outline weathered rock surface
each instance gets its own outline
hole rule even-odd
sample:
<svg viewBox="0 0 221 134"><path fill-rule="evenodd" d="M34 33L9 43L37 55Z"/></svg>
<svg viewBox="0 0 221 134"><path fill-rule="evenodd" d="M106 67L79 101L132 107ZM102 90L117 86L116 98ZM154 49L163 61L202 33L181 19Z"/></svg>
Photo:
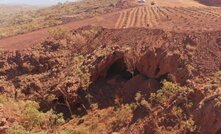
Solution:
<svg viewBox="0 0 221 134"><path fill-rule="evenodd" d="M88 101L84 92L89 92L93 97L92 101L99 103L99 106L104 108L113 105L117 95L124 103L133 101L135 94L139 91L148 95L149 94L156 91L161 86L160 82L164 79L184 85L188 84L198 90L197 86L205 81L202 79L220 70L221 64L221 60L220 42L221 32L181 34L183 33L170 33L159 30L152 29L122 29L118 30L98 28L94 36L87 36L83 35L91 29L87 27L73 32L73 35L77 33L86 38L83 45L76 42L70 42L67 46L57 42L45 42L30 50L19 51L15 52L5 52L0 55L0 91L11 95L17 98L27 98L39 101L43 111L47 111L51 108L64 113L68 118L73 114L86 113ZM221 124L219 120L219 109L215 108L216 104L214 101L208 101L202 108L198 108L195 115L196 121L202 128L201 133L208 133L208 126L213 129L213 133L220 133ZM199 78L198 83L193 80ZM84 91L83 87L88 87ZM218 82L217 87L221 86Z"/></svg>

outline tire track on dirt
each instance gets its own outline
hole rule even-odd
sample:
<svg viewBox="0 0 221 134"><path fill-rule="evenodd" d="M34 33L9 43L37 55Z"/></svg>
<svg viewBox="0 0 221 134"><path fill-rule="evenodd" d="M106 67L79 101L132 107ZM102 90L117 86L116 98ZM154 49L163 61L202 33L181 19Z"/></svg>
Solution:
<svg viewBox="0 0 221 134"><path fill-rule="evenodd" d="M195 10L197 9L190 7L192 8L179 8L178 10L184 14L191 19L188 20L190 24L190 21L192 25L197 27L197 28L201 27L204 28L208 26L208 27L212 27L213 23L213 22L216 17L208 13L206 12L208 11L204 11L203 12L204 8L201 8L201 10ZM205 17L208 20L206 21L205 22Z"/></svg>
<svg viewBox="0 0 221 134"><path fill-rule="evenodd" d="M165 19L165 18L168 19L168 16L166 12L162 10L162 7L157 7L159 6L156 7L157 11L161 17Z"/></svg>
<svg viewBox="0 0 221 134"><path fill-rule="evenodd" d="M131 12L128 10L126 12L125 19L123 20L123 24L121 28L127 28L127 26L129 23L129 17Z"/></svg>
<svg viewBox="0 0 221 134"><path fill-rule="evenodd" d="M140 25L141 27L145 27L145 7L141 7L141 15L140 22L141 20Z"/></svg>
<svg viewBox="0 0 221 134"><path fill-rule="evenodd" d="M202 13L203 14L209 15L207 16L219 17L221 14L217 14L213 12L211 12L211 8L195 8L194 7L195 11Z"/></svg>
<svg viewBox="0 0 221 134"><path fill-rule="evenodd" d="M204 17L208 18L208 17L213 18L214 16L213 15L209 15L209 14L205 12L201 12L201 11L195 8L191 8L193 7L189 8L181 8L181 11L182 9L184 13L189 16L195 18L204 18ZM203 17L201 16L205 16Z"/></svg>
<svg viewBox="0 0 221 134"><path fill-rule="evenodd" d="M140 15L141 15L140 12L140 8L139 6L136 10L136 11L134 15L134 22L132 27L139 27Z"/></svg>
<svg viewBox="0 0 221 134"><path fill-rule="evenodd" d="M141 27L142 15L142 7L139 7L136 13L135 20L135 27Z"/></svg>
<svg viewBox="0 0 221 134"><path fill-rule="evenodd" d="M131 22L129 26L130 27L134 27L136 25L137 17L138 13L137 15L138 11L139 8L135 8L131 17Z"/></svg>
<svg viewBox="0 0 221 134"><path fill-rule="evenodd" d="M208 11L204 11L203 12L204 8L194 8L191 7L187 8L175 8L176 11L175 12L181 16L180 18L184 19L184 27L185 27L190 30L194 28L197 30L203 30L210 29L214 27L213 24L214 26L214 16L207 12ZM205 19L206 17L206 21ZM178 19L179 21L179 18Z"/></svg>
<svg viewBox="0 0 221 134"><path fill-rule="evenodd" d="M150 10L150 17L151 15L150 19L152 22L152 27L156 26L157 24L158 26L158 21L157 23L158 18L156 12L154 11L154 7L150 7L149 10L150 8L149 12Z"/></svg>
<svg viewBox="0 0 221 134"><path fill-rule="evenodd" d="M221 8L212 8L208 10L213 10L211 11L215 13L220 16L221 16Z"/></svg>
<svg viewBox="0 0 221 134"><path fill-rule="evenodd" d="M152 10L151 7L147 7L148 19L149 24L148 22L149 26L149 27L153 27L154 25L153 14L151 10Z"/></svg>
<svg viewBox="0 0 221 134"><path fill-rule="evenodd" d="M115 25L115 28L122 28L123 23L125 18L125 13L126 15L125 11L121 11L123 12L120 12L120 16L119 16L117 21Z"/></svg>
<svg viewBox="0 0 221 134"><path fill-rule="evenodd" d="M153 13L155 18L156 18L157 23L159 23L159 22L162 18L163 17L159 12L157 8L158 7L153 7L152 10L153 8Z"/></svg>
<svg viewBox="0 0 221 134"><path fill-rule="evenodd" d="M131 26L131 23L133 23L133 18L132 18L134 14L136 8L134 8L128 11L128 16L126 22L125 20L126 23L125 28L127 28Z"/></svg>
<svg viewBox="0 0 221 134"><path fill-rule="evenodd" d="M178 11L178 8L164 7L162 9L166 14L167 12L169 22L168 21L168 25L170 23L171 24L167 26L171 26L171 29L178 29L182 27L185 27L187 30L189 25L188 22L188 20L191 18L186 17L185 14L182 13Z"/></svg>
<svg viewBox="0 0 221 134"><path fill-rule="evenodd" d="M200 14L197 13L199 12L194 11L189 8L179 7L181 8L177 8L177 10L180 10L178 11L186 16L188 16L188 17L197 19L198 18Z"/></svg>
<svg viewBox="0 0 221 134"><path fill-rule="evenodd" d="M147 8L149 7L144 7L144 15L145 13L144 20L144 27L149 27L148 14L148 9Z"/></svg>

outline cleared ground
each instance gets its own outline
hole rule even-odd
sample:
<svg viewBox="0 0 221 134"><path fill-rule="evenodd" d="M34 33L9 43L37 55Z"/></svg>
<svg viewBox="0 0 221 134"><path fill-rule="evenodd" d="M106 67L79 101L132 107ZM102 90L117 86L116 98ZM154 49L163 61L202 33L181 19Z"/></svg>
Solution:
<svg viewBox="0 0 221 134"><path fill-rule="evenodd" d="M184 32L197 32L212 31L216 31L221 29L221 8L217 7L211 7L203 5L195 1L191 0L184 1L180 0L172 1L174 0L155 0L153 6L150 1L145 2L147 3L137 5L133 8L126 9L103 15L83 20L71 22L61 26L67 27L71 29L75 29L83 26L90 25L102 26L106 28L114 28L118 29L125 28L140 27L158 29L162 29L167 31ZM36 31L3 39L0 40L0 49L6 49L13 50L30 48L31 46L44 40L49 37L48 29L42 29Z"/></svg>
<svg viewBox="0 0 221 134"><path fill-rule="evenodd" d="M154 0L150 1L152 0L145 0L147 1L146 4L149 4L153 1L155 4L159 6L175 7L204 7L204 5L199 3L200 2L198 2L194 0Z"/></svg>
<svg viewBox="0 0 221 134"><path fill-rule="evenodd" d="M138 27L155 28L159 28L171 31L183 32L184 31L197 31L195 32L204 31L210 31L219 30L221 27L220 23L221 21L221 10L220 8L198 7L170 7L150 6L142 6L130 9L121 12L117 22L115 26L115 28L123 28Z"/></svg>

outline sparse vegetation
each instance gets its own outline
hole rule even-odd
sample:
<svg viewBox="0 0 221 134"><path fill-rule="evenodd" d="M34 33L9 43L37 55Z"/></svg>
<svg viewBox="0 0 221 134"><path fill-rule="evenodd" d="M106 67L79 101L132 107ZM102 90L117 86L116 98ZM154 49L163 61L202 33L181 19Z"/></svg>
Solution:
<svg viewBox="0 0 221 134"><path fill-rule="evenodd" d="M81 85L82 88L86 90L89 86L91 83L91 74L90 76L89 71L86 66L86 69L84 66L84 57L81 55L75 55L73 59L73 64L75 65L72 69L75 74L73 75L77 75L80 79Z"/></svg>
<svg viewBox="0 0 221 134"><path fill-rule="evenodd" d="M67 3L61 4L61 3L55 6L41 9L37 10L24 11L20 12L6 14L4 13L0 13L1 20L0 23L0 38L28 32L43 28L49 27L61 24L66 23L70 21L84 19L82 18L96 16L103 13L109 12L115 7L118 0L83 0L85 1L81 1L74 3ZM105 10L105 9L109 9L110 10Z"/></svg>
<svg viewBox="0 0 221 134"><path fill-rule="evenodd" d="M53 130L55 127L64 123L63 115L62 114L58 114L51 110L45 113L38 110L40 109L39 105L37 102L28 100L26 101L21 100L17 101L11 98L7 97L3 95L0 95L1 100L0 104L2 104L3 108L4 109L0 109L4 112L6 109L12 112L13 113L7 113L8 117L4 117L13 119L14 118L16 119L14 123L9 128L7 131L11 134L25 134L31 132L36 133L38 129L43 131L46 130Z"/></svg>
<svg viewBox="0 0 221 134"><path fill-rule="evenodd" d="M49 29L49 33L51 38L55 40L64 40L62 39L70 40L71 36L70 34L71 34L69 30L67 28L61 27L57 27L59 28L53 28Z"/></svg>
<svg viewBox="0 0 221 134"><path fill-rule="evenodd" d="M124 127L126 124L127 126L128 120L129 119L132 112L133 112L131 108L128 104L124 105L123 105L118 109L117 110L115 113L115 115L112 123L113 127L112 125L112 131L116 132L118 129Z"/></svg>
<svg viewBox="0 0 221 134"><path fill-rule="evenodd" d="M162 89L158 90L156 93L152 93L150 99L153 102L162 103L160 104L166 103L168 102L170 97L172 96L182 88L178 85L180 84L176 84L166 81L165 79L162 83L163 85Z"/></svg>
<svg viewBox="0 0 221 134"><path fill-rule="evenodd" d="M186 87L181 87L179 84L170 82L165 80L163 80L162 84L163 84L162 88L155 93L152 93L150 99L150 101L154 102L155 100L155 102L164 103L168 103L170 99L174 97L175 96L179 97L184 96L182 97L187 97L189 94L195 92L191 89Z"/></svg>
<svg viewBox="0 0 221 134"><path fill-rule="evenodd" d="M29 122L28 128L29 126L31 130L32 129L36 127L42 127L47 126L47 128L52 128L54 126L64 123L63 115L61 114L55 114L53 110L51 110L45 113L40 112L39 109L40 108L38 104L38 103L31 101L27 101L26 103L25 101L23 115L24 120Z"/></svg>
<svg viewBox="0 0 221 134"><path fill-rule="evenodd" d="M12 125L8 130L8 133L11 134L27 134L27 132L24 127L16 123L14 125L13 123L13 127Z"/></svg>
<svg viewBox="0 0 221 134"><path fill-rule="evenodd" d="M0 52L0 133L4 131L10 134L81 134L152 133L163 134L178 133L197 133L204 129L202 121L208 120L211 116L212 121L210 127L218 126L217 133L219 130L218 121L221 105L220 88L221 76L220 72L209 74L220 67L219 58L214 58L214 55L219 55L219 50L213 49L211 51L203 49L210 43L210 39L203 42L205 36L210 36L206 33L202 33L202 37L191 33L186 35L169 32L168 34L161 30L136 28L126 29L108 29L88 26L75 30L71 31L63 27L54 28L49 30L51 38L44 42L29 50L18 51L14 52ZM149 11L157 13L159 9L155 8L138 7L138 9L134 8L130 14L127 10L118 15L126 18L131 15L135 16L140 12L144 13ZM194 52L179 44L188 40L186 36L194 38ZM212 48L217 48L219 41L214 39ZM206 59L213 67L209 68L206 63L202 62ZM116 1L112 0L111 7L117 5ZM100 11L100 3L95 3L99 6L94 9ZM65 5L57 5L64 10ZM201 50L204 54L199 56L197 55ZM118 22L124 25L126 21ZM129 21L135 23L135 19ZM205 72L209 72L208 74L204 76ZM83 12L93 12L93 10ZM145 15L140 15L145 19ZM198 65L199 61L203 64ZM176 81L176 84L170 81Z"/></svg>

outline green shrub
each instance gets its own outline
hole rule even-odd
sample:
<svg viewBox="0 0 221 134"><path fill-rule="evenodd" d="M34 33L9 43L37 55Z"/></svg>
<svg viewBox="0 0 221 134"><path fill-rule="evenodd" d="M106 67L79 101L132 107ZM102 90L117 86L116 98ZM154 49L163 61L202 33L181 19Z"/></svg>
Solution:
<svg viewBox="0 0 221 134"><path fill-rule="evenodd" d="M167 102L169 98L175 94L175 93L181 89L180 85L175 83L169 82L165 80L161 83L163 84L162 88L155 93L151 93L151 95L150 99L152 102L156 102L163 103Z"/></svg>
<svg viewBox="0 0 221 134"><path fill-rule="evenodd" d="M51 38L55 40L64 40L62 39L70 40L71 36L70 38L71 34L70 32L67 28L61 27L57 28L48 29L50 30L48 31L50 35Z"/></svg>
<svg viewBox="0 0 221 134"><path fill-rule="evenodd" d="M81 87L86 90L89 86L91 83L91 76L86 66L85 69L83 65L84 61L84 56L80 55L76 55L73 57L73 61L72 61L74 65L72 69L72 72L75 74L71 74L77 76L80 78Z"/></svg>
<svg viewBox="0 0 221 134"><path fill-rule="evenodd" d="M5 95L0 95L0 103L2 103L2 104L8 101Z"/></svg>
<svg viewBox="0 0 221 134"><path fill-rule="evenodd" d="M78 33L76 34L71 37L71 41L73 41L73 43L79 46L80 47L82 47L80 46L86 43L86 38L82 35ZM76 45L75 47L77 47Z"/></svg>
<svg viewBox="0 0 221 134"><path fill-rule="evenodd" d="M115 113L114 119L112 123L112 127L113 131L115 131L120 128L125 126L126 125L128 120L130 119L129 117L132 113L133 111L130 105L128 104L124 105L122 105Z"/></svg>
<svg viewBox="0 0 221 134"><path fill-rule="evenodd" d="M48 128L52 128L54 126L64 123L63 115L61 114L56 114L53 110L47 111L49 112L44 113L40 111L39 112L39 107L40 108L38 103L33 101L26 101L24 107L23 116L24 120L28 121L29 125L28 124L29 129L33 129L34 127L38 127L47 126Z"/></svg>
<svg viewBox="0 0 221 134"><path fill-rule="evenodd" d="M24 119L28 121L29 122L31 127L36 127L34 126L39 125L43 122L42 119L43 121L41 114L38 110L40 108L38 104L38 103L31 101L27 101L25 105L24 106L24 110L23 115Z"/></svg>
<svg viewBox="0 0 221 134"><path fill-rule="evenodd" d="M184 131L188 131L189 134L189 132L194 133L197 129L197 125L196 127L195 123L192 118L187 119L189 120L184 121L181 123L183 127Z"/></svg>
<svg viewBox="0 0 221 134"><path fill-rule="evenodd" d="M27 132L24 127L16 123L14 124L13 125L13 126L8 129L7 132L10 134L27 134Z"/></svg>

